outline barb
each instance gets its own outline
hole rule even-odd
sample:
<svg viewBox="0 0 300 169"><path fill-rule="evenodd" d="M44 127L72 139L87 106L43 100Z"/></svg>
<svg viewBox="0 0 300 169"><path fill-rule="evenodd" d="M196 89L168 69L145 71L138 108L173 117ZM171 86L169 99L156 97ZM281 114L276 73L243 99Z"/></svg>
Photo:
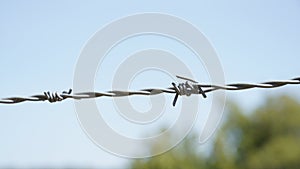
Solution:
<svg viewBox="0 0 300 169"><path fill-rule="evenodd" d="M121 91L115 90L104 92L84 92L72 94L72 89L69 89L69 91L64 91L60 94L56 92L55 93L45 92L41 95L35 95L27 97L12 97L0 99L0 103L5 104L13 104L28 101L49 101L50 103L62 101L66 99L88 99L102 97L122 97L134 95L144 95L148 96L151 95L155 95L163 93L175 94L173 102L173 106L175 106L178 98L178 96L190 96L193 94L201 94L206 99L206 93L212 92L218 90L243 90L255 88L275 88L291 84L300 84L300 77L295 78L290 80L284 80L272 81L254 84L252 83L239 83L224 85L219 85L201 84L194 80L185 77L177 76L175 77L187 81L184 83L180 83L177 85L173 82L171 87L163 89L155 88L144 89L137 91Z"/></svg>

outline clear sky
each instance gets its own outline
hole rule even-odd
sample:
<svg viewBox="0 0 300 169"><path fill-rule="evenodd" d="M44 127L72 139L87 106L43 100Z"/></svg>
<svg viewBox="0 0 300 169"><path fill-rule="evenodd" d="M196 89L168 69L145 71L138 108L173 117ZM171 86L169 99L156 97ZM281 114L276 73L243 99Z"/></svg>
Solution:
<svg viewBox="0 0 300 169"><path fill-rule="evenodd" d="M277 0L262 0L240 1L236 0L220 1L111 1L16 1L0 1L0 80L1 84L0 93L0 98L11 96L24 96L40 93L44 91L61 91L72 87L74 68L81 50L89 38L99 29L113 20L133 14L147 12L160 12L177 16L191 23L204 33L215 48L218 54L224 70L226 82L259 82L268 80L285 79L300 76L299 60L300 54L300 0L294 0L283 1ZM19 166L23 167L38 166L85 166L114 167L119 168L130 160L116 157L98 148L89 140L81 129L77 119L72 100L67 100L61 103L54 104L42 103L25 103L14 105L0 105L0 166ZM286 93L300 99L300 93L299 86L289 86L278 89L266 90L257 89L238 93L234 92L228 93L229 98L236 101L246 108L252 108L262 103L266 96ZM139 44L138 39L128 44ZM100 88L97 90L109 90L106 88ZM146 37L143 41L148 41Z"/></svg>

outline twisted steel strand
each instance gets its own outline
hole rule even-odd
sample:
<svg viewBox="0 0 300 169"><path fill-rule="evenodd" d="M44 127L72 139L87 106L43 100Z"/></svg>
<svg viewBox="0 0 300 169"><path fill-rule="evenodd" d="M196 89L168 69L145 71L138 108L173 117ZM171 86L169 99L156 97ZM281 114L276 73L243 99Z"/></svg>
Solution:
<svg viewBox="0 0 300 169"><path fill-rule="evenodd" d="M5 104L11 104L23 102L28 101L45 101L54 102L61 101L67 99L88 99L102 97L122 97L134 95L144 95L148 96L151 95L155 95L165 93L176 94L173 102L173 106L175 106L178 96L184 95L189 96L192 94L202 94L205 99L207 93L212 92L218 90L243 90L255 88L275 88L291 84L300 84L300 77L295 78L290 80L284 80L272 81L254 84L252 83L239 83L223 85L219 85L201 84L196 82L196 81L178 76L179 78L187 80L186 83L179 83L176 87L176 83L172 83L173 87L163 89L155 88L144 89L137 91L121 91L115 90L104 92L83 92L79 93L71 94L72 90L62 92L61 94L57 93L44 92L44 94L30 96L28 97L12 97L0 99L0 103ZM193 83L189 83L190 80Z"/></svg>
<svg viewBox="0 0 300 169"><path fill-rule="evenodd" d="M206 93L211 92L217 90L242 90L256 88L275 88L291 84L300 84L300 77L289 80L282 80L259 83L255 84L249 83L243 83L229 84L224 86L220 85L210 85L196 84L199 86L203 88L210 88L203 91Z"/></svg>

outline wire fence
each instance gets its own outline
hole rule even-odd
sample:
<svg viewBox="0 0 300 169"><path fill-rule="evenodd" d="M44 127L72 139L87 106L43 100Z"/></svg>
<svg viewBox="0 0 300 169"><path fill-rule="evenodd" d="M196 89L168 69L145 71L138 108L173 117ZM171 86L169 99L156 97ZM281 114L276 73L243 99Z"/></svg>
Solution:
<svg viewBox="0 0 300 169"><path fill-rule="evenodd" d="M11 97L0 99L0 103L5 104L12 104L19 103L27 101L48 101L51 103L65 100L66 99L78 99L76 100L85 99L89 99L101 97L124 97L134 95L143 95L147 96L151 95L155 95L163 93L175 94L173 102L173 106L175 106L178 98L178 96L189 96L193 94L201 94L206 99L206 93L212 92L218 90L243 90L255 88L275 88L280 87L285 85L296 84L300 84L300 77L295 78L288 80L281 80L271 81L260 83L237 83L224 85L202 84L194 80L185 77L179 76L175 76L178 78L187 81L184 83L179 83L177 84L173 82L171 87L165 88L153 88L143 89L136 91L125 91L115 90L103 92L88 92L72 93L72 89L69 89L69 91L63 91L62 93L52 92L44 92L43 94L28 96L30 97Z"/></svg>

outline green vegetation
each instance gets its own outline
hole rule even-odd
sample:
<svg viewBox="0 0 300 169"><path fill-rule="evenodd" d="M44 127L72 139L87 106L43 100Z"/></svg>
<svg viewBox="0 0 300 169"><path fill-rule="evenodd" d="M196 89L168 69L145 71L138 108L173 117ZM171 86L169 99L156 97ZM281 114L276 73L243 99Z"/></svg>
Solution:
<svg viewBox="0 0 300 169"><path fill-rule="evenodd" d="M156 157L134 161L129 168L136 169L187 169L198 169L202 168L207 169L238 169L242 168L247 169L293 169L299 168L300 164L300 103L290 97L284 96L268 99L265 103L252 112L246 113L236 105L230 104L224 119L226 119L221 127L216 134L216 137L211 152L207 155L197 153L197 141L192 137L188 138L179 146L168 152Z"/></svg>

